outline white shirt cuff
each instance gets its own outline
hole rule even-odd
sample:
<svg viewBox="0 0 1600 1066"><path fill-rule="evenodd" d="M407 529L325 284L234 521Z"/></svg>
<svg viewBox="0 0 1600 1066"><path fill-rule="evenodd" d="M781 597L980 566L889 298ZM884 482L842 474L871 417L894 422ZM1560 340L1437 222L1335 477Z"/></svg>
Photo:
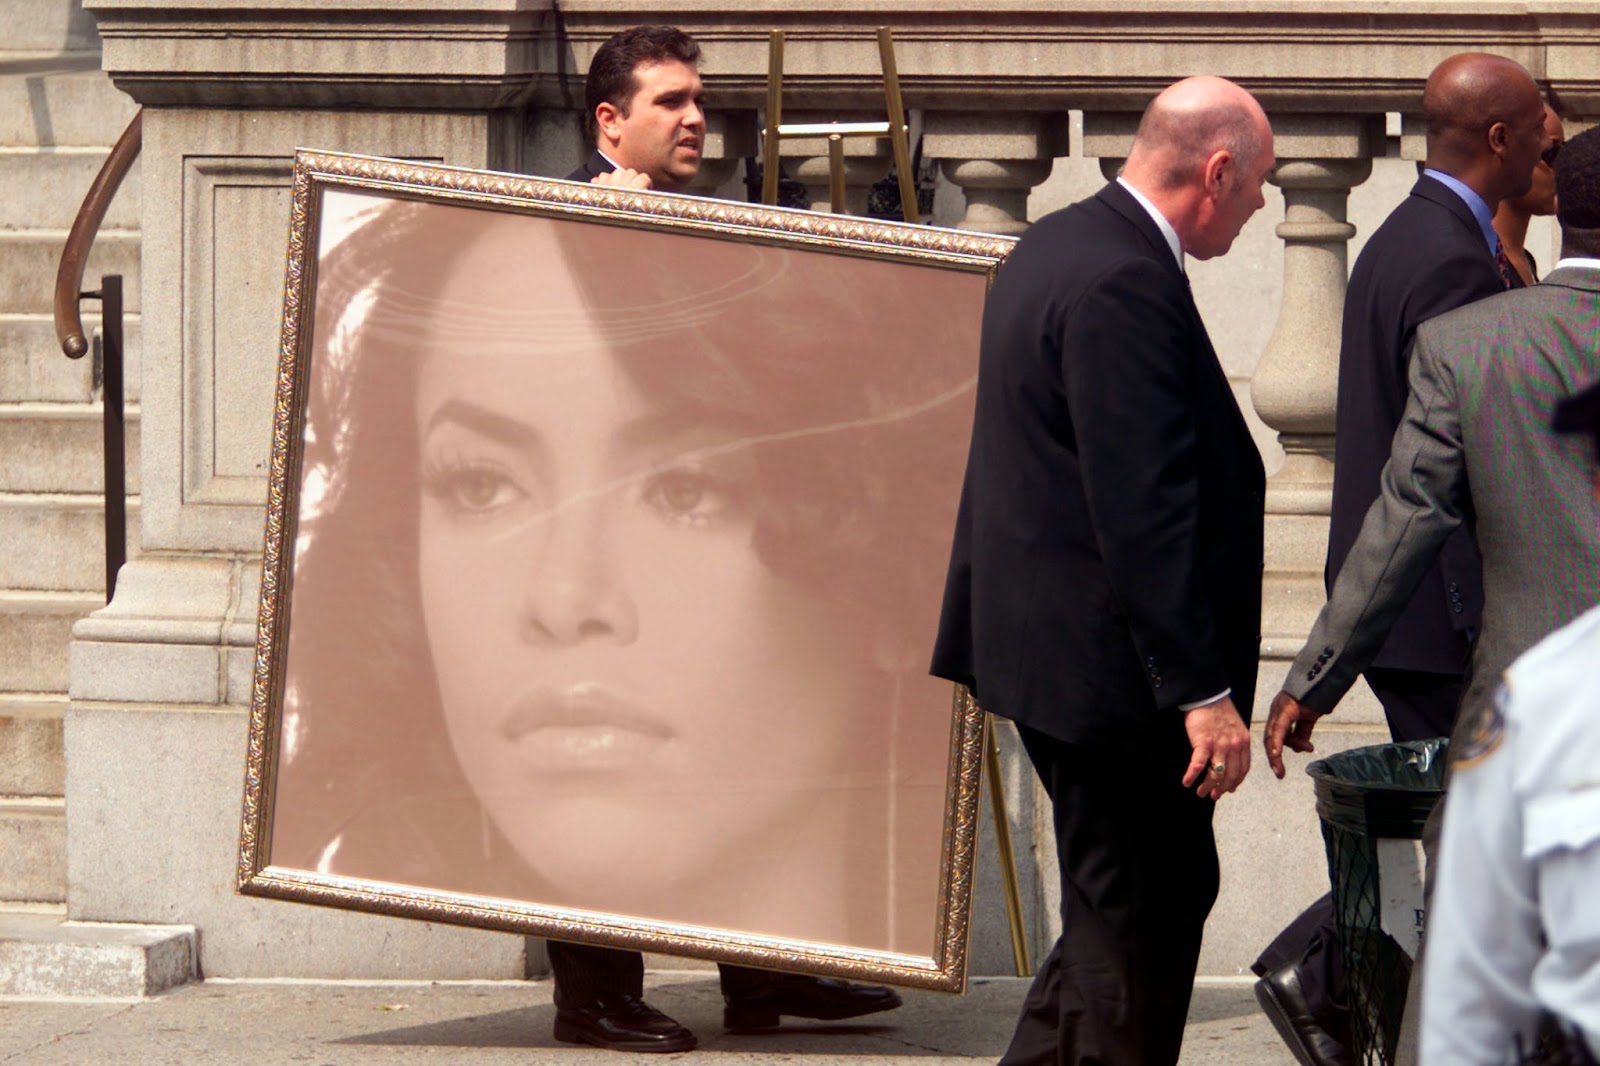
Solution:
<svg viewBox="0 0 1600 1066"><path fill-rule="evenodd" d="M1190 703L1180 704L1178 709L1182 712L1187 712L1214 705L1231 696L1231 686L1210 698Z"/></svg>

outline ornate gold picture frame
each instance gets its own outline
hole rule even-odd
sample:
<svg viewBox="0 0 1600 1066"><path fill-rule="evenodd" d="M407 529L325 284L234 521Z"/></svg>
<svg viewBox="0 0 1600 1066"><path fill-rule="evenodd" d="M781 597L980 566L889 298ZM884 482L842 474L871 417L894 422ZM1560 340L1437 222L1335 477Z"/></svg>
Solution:
<svg viewBox="0 0 1600 1066"><path fill-rule="evenodd" d="M926 672L967 448L983 296L1011 240L945 230L365 157L303 151L296 156L238 883L247 894L726 961L949 990L963 988L983 733L982 711Z"/></svg>

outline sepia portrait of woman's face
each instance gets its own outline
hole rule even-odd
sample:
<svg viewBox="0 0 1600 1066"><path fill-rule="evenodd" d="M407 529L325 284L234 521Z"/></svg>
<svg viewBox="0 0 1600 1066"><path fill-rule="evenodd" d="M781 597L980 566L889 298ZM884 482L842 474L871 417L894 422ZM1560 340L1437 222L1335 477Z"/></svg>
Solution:
<svg viewBox="0 0 1600 1066"><path fill-rule="evenodd" d="M642 926L692 948L730 934L931 958L938 945L952 751L951 685L926 674L969 432L979 316L938 310L980 307L986 275L761 242L341 191L325 198L300 464L270 848L272 866L365 885L412 887L539 921L539 933Z"/></svg>
<svg viewBox="0 0 1600 1066"><path fill-rule="evenodd" d="M865 719L836 712L882 699L887 684L871 653L872 633L861 617L782 576L755 549L761 495L753 427L664 396L647 395L617 354L670 360L686 338L666 311L658 329L622 341L593 316L558 266L536 260L515 227L490 229L447 279L439 300L482 317L469 342L443 329L427 335L418 364L415 410L419 478L417 562L423 621L449 738L464 775L501 835L562 903L622 911L706 893L708 877L771 860L818 832L807 823L837 810L840 773L887 774L885 744Z"/></svg>

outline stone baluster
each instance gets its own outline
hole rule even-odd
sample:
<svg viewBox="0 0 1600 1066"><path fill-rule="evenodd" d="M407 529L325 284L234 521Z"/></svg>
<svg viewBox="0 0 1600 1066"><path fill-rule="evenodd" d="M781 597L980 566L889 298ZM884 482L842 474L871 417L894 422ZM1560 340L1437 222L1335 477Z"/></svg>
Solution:
<svg viewBox="0 0 1600 1066"><path fill-rule="evenodd" d="M1283 193L1286 215L1275 231L1285 244L1282 298L1276 325L1251 381L1252 402L1261 419L1278 433L1285 457L1267 484L1268 544L1263 622L1264 654L1268 659L1293 657L1324 599L1322 575L1331 502L1335 411L1342 312L1348 274L1348 242L1356 231L1345 219L1350 190L1370 176L1372 152L1382 143L1381 116L1282 116L1275 120L1278 166L1271 180Z"/></svg>
<svg viewBox="0 0 1600 1066"><path fill-rule="evenodd" d="M930 112L924 118L923 153L938 161L945 177L963 190L967 208L957 228L1007 235L1018 235L1028 227L1027 203L1031 190L1049 176L1055 159L1068 151L1068 122L1065 113Z"/></svg>

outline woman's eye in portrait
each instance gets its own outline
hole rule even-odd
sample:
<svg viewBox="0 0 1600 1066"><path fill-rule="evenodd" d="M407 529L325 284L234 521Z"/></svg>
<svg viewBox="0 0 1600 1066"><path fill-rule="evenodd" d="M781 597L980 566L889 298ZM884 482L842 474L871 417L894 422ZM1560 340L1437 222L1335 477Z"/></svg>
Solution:
<svg viewBox="0 0 1600 1066"><path fill-rule="evenodd" d="M651 474L642 482L641 495L642 502L666 521L695 528L705 528L740 520L746 513L751 490L741 479L717 474L695 465L681 465Z"/></svg>
<svg viewBox="0 0 1600 1066"><path fill-rule="evenodd" d="M527 494L510 474L495 463L457 455L427 460L423 472L423 491L428 498L441 504L453 515L464 517L485 516L525 499Z"/></svg>

